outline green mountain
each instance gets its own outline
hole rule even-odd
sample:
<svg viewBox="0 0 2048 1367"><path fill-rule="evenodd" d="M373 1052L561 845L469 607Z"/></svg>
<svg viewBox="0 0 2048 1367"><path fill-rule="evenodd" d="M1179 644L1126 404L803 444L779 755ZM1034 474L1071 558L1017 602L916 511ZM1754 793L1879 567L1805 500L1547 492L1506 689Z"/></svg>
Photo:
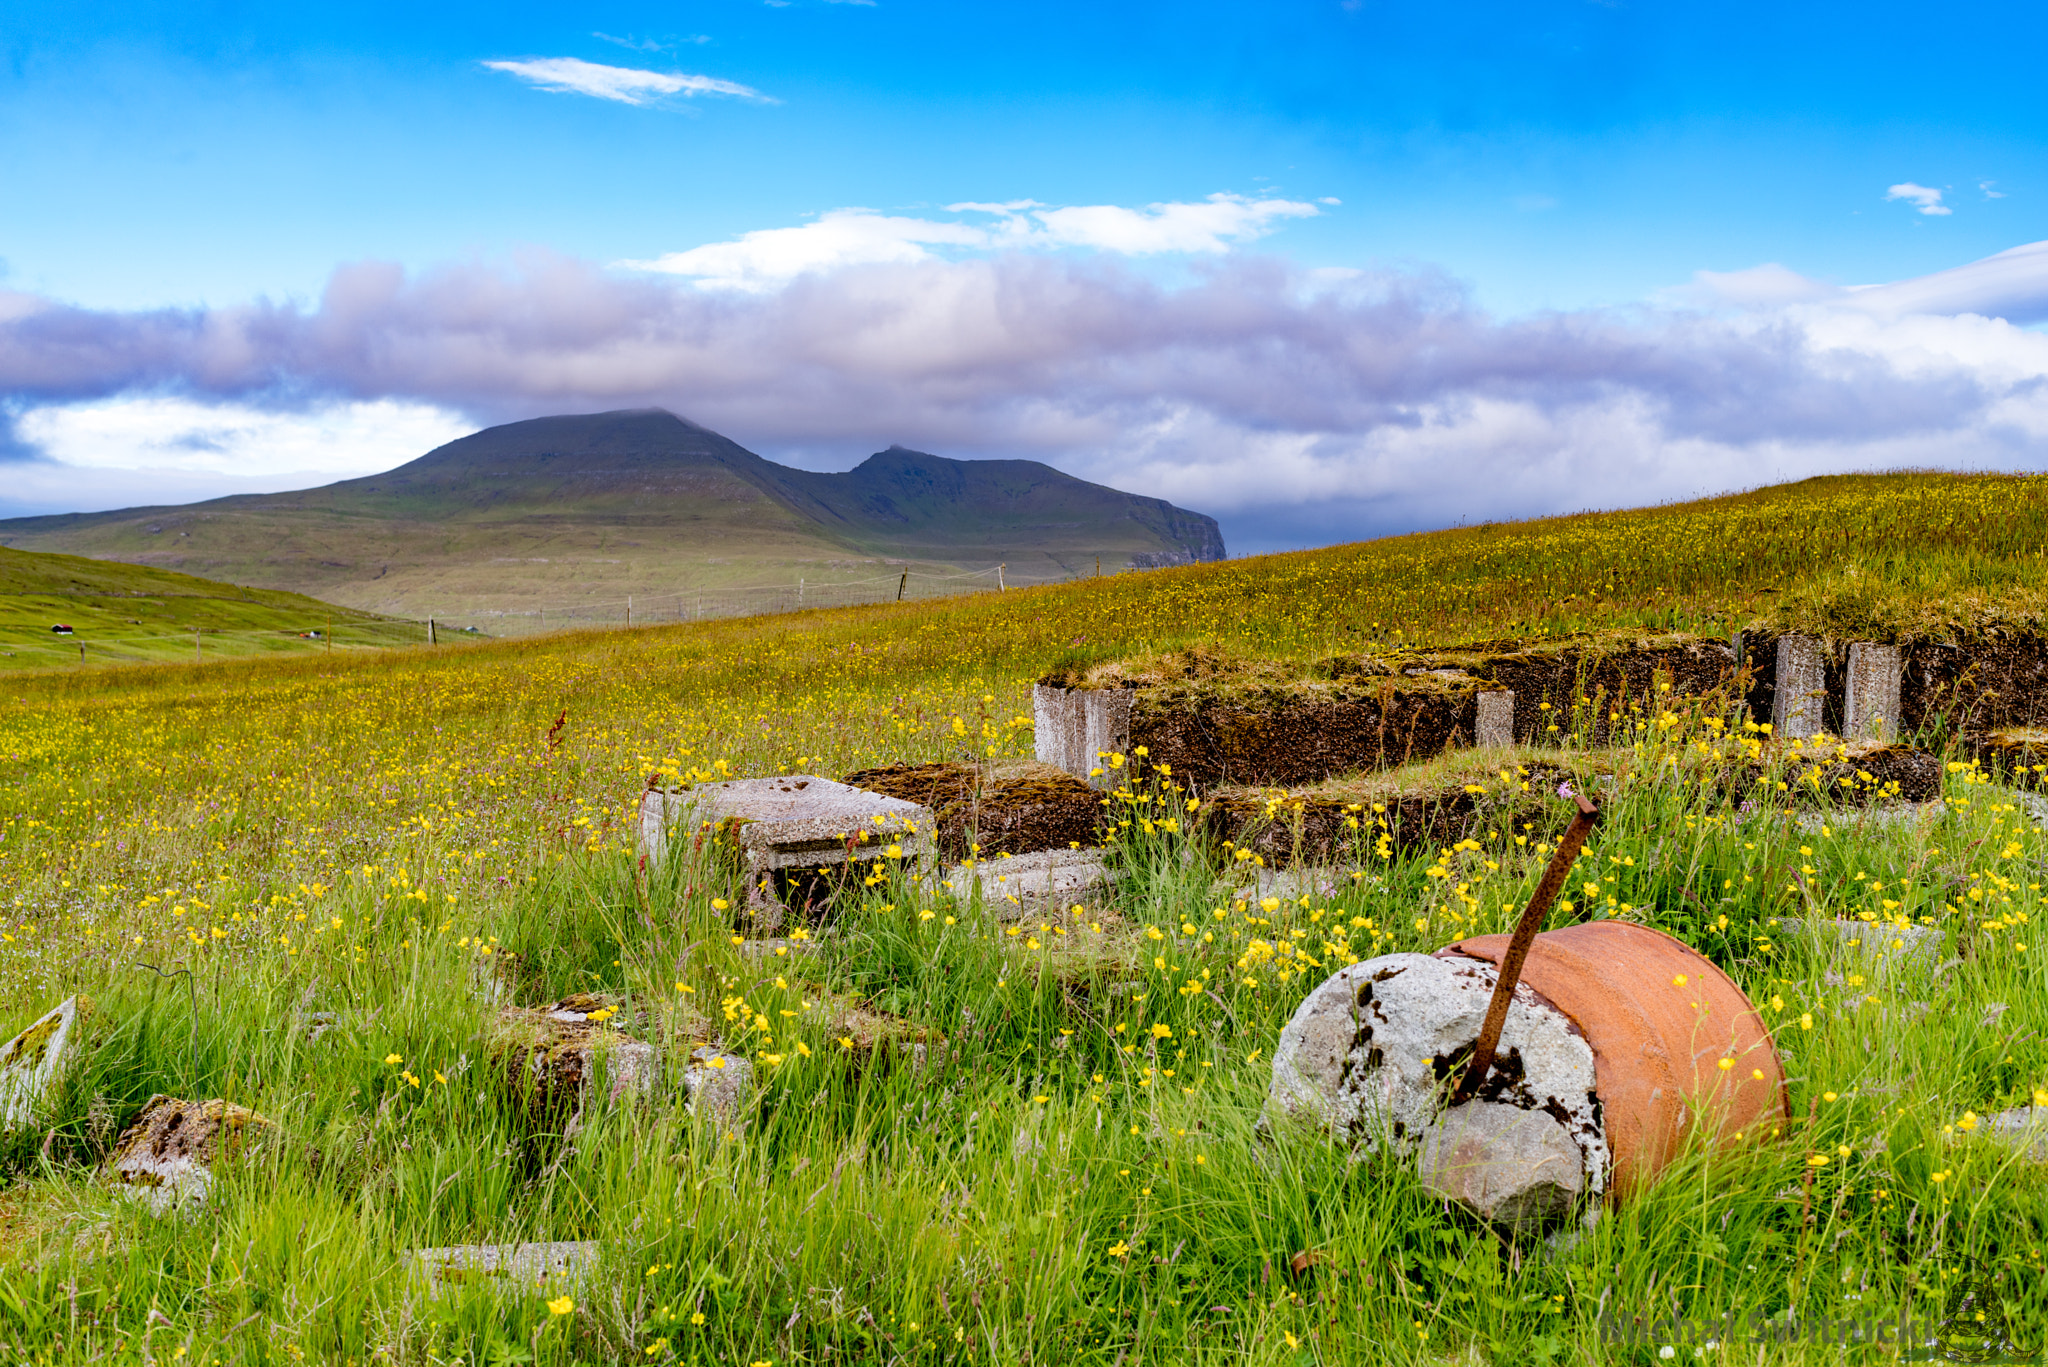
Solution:
<svg viewBox="0 0 2048 1367"><path fill-rule="evenodd" d="M937 570L1005 564L1018 583L1138 564L1223 558L1216 521L1166 503L1088 483L1030 461L958 461L894 447L847 473L821 474L777 466L711 431L658 408L537 419L481 430L386 473L298 492L228 497L190 505L0 520L0 544L168 567L407 616L515 609L543 600L668 595L752 583L855 580L901 566Z"/></svg>

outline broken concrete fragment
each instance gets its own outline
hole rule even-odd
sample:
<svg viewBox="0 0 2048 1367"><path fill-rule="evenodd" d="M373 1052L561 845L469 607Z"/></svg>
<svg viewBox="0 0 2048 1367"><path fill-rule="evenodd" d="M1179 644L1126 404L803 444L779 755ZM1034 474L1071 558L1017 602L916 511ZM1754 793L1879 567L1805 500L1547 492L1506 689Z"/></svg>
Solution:
<svg viewBox="0 0 2048 1367"><path fill-rule="evenodd" d="M986 908L1007 919L1063 910L1076 903L1100 898L1116 877L1106 864L1104 851L1097 849L1043 851L1021 856L972 862L950 868L926 881L926 890L933 895L948 893L964 902L978 894Z"/></svg>
<svg viewBox="0 0 2048 1367"><path fill-rule="evenodd" d="M1775 918L1770 923L1786 935L1806 939L1823 949L1831 949L1866 961L1873 966L1914 964L1932 969L1941 959L1946 937L1938 928L1906 924L1823 918Z"/></svg>
<svg viewBox="0 0 2048 1367"><path fill-rule="evenodd" d="M1593 1050L1566 1017L1524 985L1514 991L1494 1068L1474 1098L1451 1114L1443 1109L1448 1086L1477 1039L1498 976L1492 964L1410 953L1383 956L1341 969L1303 1000L1275 1048L1268 1117L1293 1116L1321 1124L1364 1151L1385 1147L1420 1152L1423 1181L1487 1219L1511 1225L1552 1219L1581 1195L1593 1197L1605 1191L1611 1162L1596 1091ZM1538 1161L1531 1155L1561 1155L1552 1138L1521 1117L1532 1112L1557 1127L1570 1151L1569 1162Z"/></svg>
<svg viewBox="0 0 2048 1367"><path fill-rule="evenodd" d="M650 1096L658 1079L660 1059L655 1047L626 1034L610 1023L618 1017L618 1006L591 994L578 994L541 1008L503 1008L494 1029L492 1044L510 1082L527 1091L538 1106L578 1108L589 1085L603 1072L609 1100Z"/></svg>
<svg viewBox="0 0 2048 1367"><path fill-rule="evenodd" d="M639 845L650 861L662 858L672 834L719 833L733 842L752 898L761 904L779 907L785 886L819 870L846 869L851 863L883 859L913 861L928 857L934 848L935 815L924 806L845 785L813 775L792 775L770 779L737 780L646 792L641 804Z"/></svg>
<svg viewBox="0 0 2048 1367"><path fill-rule="evenodd" d="M1570 1216L1585 1187L1582 1152L1563 1125L1544 1111L1473 1102L1452 1107L1426 1132L1419 1152L1422 1180L1429 1189L1494 1222L1519 1228L1561 1223Z"/></svg>
<svg viewBox="0 0 2048 1367"><path fill-rule="evenodd" d="M1814 637L1789 634L1778 638L1772 724L1774 734L1779 740L1810 737L1824 730L1823 712L1826 699L1826 652L1823 642Z"/></svg>
<svg viewBox="0 0 2048 1367"><path fill-rule="evenodd" d="M90 1001L76 996L66 999L0 1047L0 1130L22 1129L32 1124L43 1093L61 1068L79 1014L90 1011Z"/></svg>
<svg viewBox="0 0 2048 1367"><path fill-rule="evenodd" d="M191 1211L204 1204L212 1186L214 1166L245 1151L256 1131L273 1128L271 1123L248 1109L220 1099L192 1103L157 1093L146 1104L137 1120L119 1136L105 1166L110 1178L143 1201L155 1215Z"/></svg>
<svg viewBox="0 0 2048 1367"><path fill-rule="evenodd" d="M504 1289L550 1294L579 1288L598 1265L600 1249L596 1241L556 1242L452 1246L417 1250L414 1255L427 1282L429 1297L435 1297L442 1288L482 1284Z"/></svg>
<svg viewBox="0 0 2048 1367"><path fill-rule="evenodd" d="M741 1122L743 1109L753 1096L754 1067L748 1059L707 1045L692 1050L684 1078L690 1108L693 1114L721 1126L732 1127Z"/></svg>
<svg viewBox="0 0 2048 1367"><path fill-rule="evenodd" d="M2032 1162L2048 1164L2048 1107L2035 1106L2019 1108L1982 1117L1978 1125L1985 1136L2004 1144Z"/></svg>

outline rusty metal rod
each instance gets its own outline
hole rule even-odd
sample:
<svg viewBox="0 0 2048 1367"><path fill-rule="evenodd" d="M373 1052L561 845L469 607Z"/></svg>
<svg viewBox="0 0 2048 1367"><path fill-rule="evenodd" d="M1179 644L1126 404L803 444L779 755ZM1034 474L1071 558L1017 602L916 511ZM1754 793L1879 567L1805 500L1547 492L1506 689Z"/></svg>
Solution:
<svg viewBox="0 0 2048 1367"><path fill-rule="evenodd" d="M1515 988L1531 945L1599 817L1599 809L1583 795L1572 794L1580 810L1558 845L1543 877L1515 927L1499 968L1497 982L1471 1059L1450 1101L1454 1106L1470 1099L1484 1080L1493 1063Z"/></svg>

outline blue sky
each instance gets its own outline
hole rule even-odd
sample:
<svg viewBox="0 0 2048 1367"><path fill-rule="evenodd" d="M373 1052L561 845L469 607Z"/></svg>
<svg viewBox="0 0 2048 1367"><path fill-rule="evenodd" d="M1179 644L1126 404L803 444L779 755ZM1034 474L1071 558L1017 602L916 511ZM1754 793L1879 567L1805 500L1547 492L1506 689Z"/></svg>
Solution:
<svg viewBox="0 0 2048 1367"><path fill-rule="evenodd" d="M969 5L831 3L553 6L57 6L15 1L0 32L0 283L34 324L0 346L0 412L14 418L15 511L190 496L397 463L439 430L584 404L665 400L773 457L842 466L891 439L967 455L1023 454L1239 518L1247 549L1454 516L1542 510L1588 449L1613 503L1739 478L1954 451L1957 464L2040 466L2033 416L2012 413L2043 312L2031 257L1992 290L1906 312L2003 324L1995 339L1944 332L1957 408L1899 419L1926 439L1908 451L1863 429L1817 430L1812 410L1844 411L1842 347L1917 381L1927 336L1813 313L1828 288L1914 280L2048 238L2048 84L2038 77L2048 9L2020 5L1607 4ZM222 381L219 351L166 361L162 337L78 361L63 336L161 332L167 308L203 332L244 329L267 306L324 339L360 315L363 262L399 267L411 293L379 294L379 339L450 296L530 322L556 291L632 296L635 327L785 326L797 290L921 307L983 266L1005 299L1027 288L1040 329L1078 327L1087 289L1187 320L1244 374L1272 339L1221 337L1220 316L1296 308L1290 339L1316 329L1312 292L1351 279L1337 350L1435 347L1386 311L1486 330L1487 363L1437 389L1353 401L1379 381L1353 374L1286 405L1213 412L1157 328L1137 354L1093 333L1059 358L1033 352L1044 383L973 410L932 408L928 360L876 376L842 355L778 376L769 358L722 376L696 352L619 365L640 380L591 379L620 343L596 316L549 316L547 358L423 385L294 346ZM1758 307L1801 332L1813 389L1779 397L1785 421L1752 433L1671 421L1672 393L1728 369L1733 336L1767 369ZM1423 498L1388 462L1486 470L1506 451L1540 478L1496 506ZM1638 332L1562 365L1537 396L1500 356L1548 318L1547 352L1561 355L1570 339L1619 328ZM1284 435L1307 482L1276 503L1231 467L1266 460ZM1654 383L1630 370L1586 389L1586 364L1614 364L1634 346L1671 351ZM218 410L220 432L152 452L137 432ZM1546 434L1469 419L1488 403L1518 404L1550 424ZM1402 433L1463 423L1457 441L1401 456ZM1602 403L1602 437L1558 427L1564 409ZM1319 471L1346 492L1342 514L1305 495ZM1083 393L1103 366L1130 373L1115 396ZM435 359L453 366L448 314L434 314ZM1667 415L1629 429L1623 391ZM774 418L776 393L805 392L801 419Z"/></svg>

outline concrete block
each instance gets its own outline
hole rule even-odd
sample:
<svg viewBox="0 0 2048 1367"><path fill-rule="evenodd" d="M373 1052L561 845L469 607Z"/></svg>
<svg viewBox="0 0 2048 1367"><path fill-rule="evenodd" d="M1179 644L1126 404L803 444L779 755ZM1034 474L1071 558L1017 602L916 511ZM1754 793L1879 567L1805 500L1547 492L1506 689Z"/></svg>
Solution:
<svg viewBox="0 0 2048 1367"><path fill-rule="evenodd" d="M2000 1142L2035 1163L2048 1164L2048 1107L2032 1106L1984 1116L1980 1123L1985 1136Z"/></svg>
<svg viewBox="0 0 2048 1367"><path fill-rule="evenodd" d="M1826 697L1825 650L1819 638L1788 634L1778 638L1772 725L1774 735L1780 739L1809 737L1822 731Z"/></svg>
<svg viewBox="0 0 2048 1367"><path fill-rule="evenodd" d="M1866 972L1877 968L1914 964L1931 969L1940 961L1945 944L1944 932L1929 926L1827 918L1773 918L1769 923L1788 937L1806 938L1818 948L1842 960L1852 960Z"/></svg>
<svg viewBox="0 0 2048 1367"><path fill-rule="evenodd" d="M1505 747L1514 744L1514 716L1515 694L1508 690L1491 690L1478 693L1474 743L1477 747Z"/></svg>
<svg viewBox="0 0 2048 1367"><path fill-rule="evenodd" d="M1042 851L1020 856L991 859L957 865L927 880L928 894L949 893L964 902L979 893L986 908L1007 919L1061 911L1078 902L1097 901L1114 878L1100 849Z"/></svg>
<svg viewBox="0 0 2048 1367"><path fill-rule="evenodd" d="M0 1047L0 1131L25 1128L32 1124L43 1093L61 1067L80 1011L81 999L74 996L59 1004Z"/></svg>
<svg viewBox="0 0 2048 1367"><path fill-rule="evenodd" d="M1903 655L1901 647L1852 642L1849 647L1844 706L1844 738L1896 739L1899 730Z"/></svg>
<svg viewBox="0 0 2048 1367"><path fill-rule="evenodd" d="M692 1051L684 1077L691 1113L719 1126L733 1127L743 1120L743 1109L753 1094L754 1070L749 1059L709 1046L700 1046Z"/></svg>
<svg viewBox="0 0 2048 1367"><path fill-rule="evenodd" d="M512 1291L553 1295L579 1288L599 1264L599 1244L594 1241L559 1241L535 1243L451 1246L416 1250L414 1256L432 1299L442 1288L481 1284Z"/></svg>
<svg viewBox="0 0 2048 1367"><path fill-rule="evenodd" d="M905 860L928 856L934 848L935 814L920 804L869 792L814 775L791 775L774 778L734 780L645 793L641 804L639 846L651 861L661 858L670 837L733 822L751 883L777 871L811 869L878 857L893 844Z"/></svg>
<svg viewBox="0 0 2048 1367"><path fill-rule="evenodd" d="M659 1077L661 1058L656 1047L625 1034L616 1028L617 1008L592 994L579 994L539 1008L502 1008L489 1043L510 1077L523 1078L537 1104L579 1108L592 1082L602 1070L610 1101L651 1096Z"/></svg>

